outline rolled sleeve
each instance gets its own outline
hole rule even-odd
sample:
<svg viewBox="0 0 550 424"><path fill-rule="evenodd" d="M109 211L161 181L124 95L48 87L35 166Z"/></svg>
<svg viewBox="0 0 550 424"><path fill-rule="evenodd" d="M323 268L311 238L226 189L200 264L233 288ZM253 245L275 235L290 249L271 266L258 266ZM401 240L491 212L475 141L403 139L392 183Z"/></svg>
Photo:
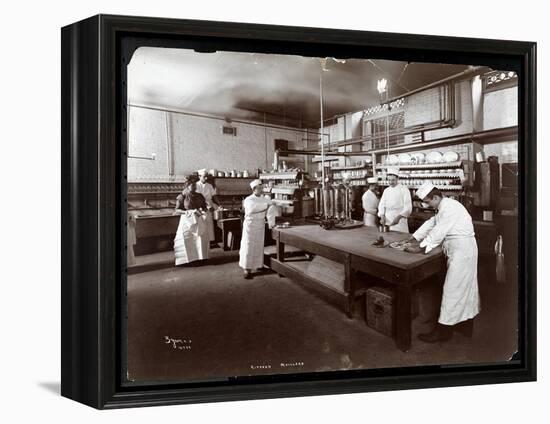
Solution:
<svg viewBox="0 0 550 424"><path fill-rule="evenodd" d="M413 235L414 238L418 241L423 241L431 230L435 225L435 217L431 217L431 218L424 222L417 230ZM423 247L425 246L420 246Z"/></svg>
<svg viewBox="0 0 550 424"><path fill-rule="evenodd" d="M434 248L440 245L449 233L453 227L455 222L455 218L454 214L450 211L440 210L438 214L438 221L429 232L421 244L421 247L426 247L426 253L427 253Z"/></svg>

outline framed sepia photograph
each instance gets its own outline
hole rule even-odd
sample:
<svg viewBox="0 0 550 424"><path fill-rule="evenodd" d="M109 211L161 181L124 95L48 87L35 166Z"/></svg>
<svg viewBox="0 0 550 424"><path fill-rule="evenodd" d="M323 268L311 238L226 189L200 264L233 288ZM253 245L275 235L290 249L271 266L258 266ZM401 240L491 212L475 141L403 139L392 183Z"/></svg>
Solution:
<svg viewBox="0 0 550 424"><path fill-rule="evenodd" d="M98 409L527 381L536 381L536 43L528 42L169 19L99 15L62 28L62 395Z"/></svg>

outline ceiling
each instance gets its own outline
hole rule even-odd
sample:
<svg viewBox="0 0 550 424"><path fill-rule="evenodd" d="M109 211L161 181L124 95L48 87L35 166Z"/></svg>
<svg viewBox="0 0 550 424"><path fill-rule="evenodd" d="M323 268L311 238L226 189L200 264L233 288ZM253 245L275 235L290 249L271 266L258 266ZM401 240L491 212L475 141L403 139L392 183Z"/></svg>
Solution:
<svg viewBox="0 0 550 424"><path fill-rule="evenodd" d="M328 59L323 66L322 59L287 55L229 52L199 53L192 50L142 47L137 50L131 60L128 71L129 103L135 105L220 116L232 119L243 119L294 126L317 127L320 119L319 93L321 68L325 69L322 73L324 105L324 117L329 118L340 114L362 110L379 103L379 95L376 88L378 79L385 78L389 81L389 97L396 96L467 69L466 65L411 63L385 60L349 59L343 61Z"/></svg>

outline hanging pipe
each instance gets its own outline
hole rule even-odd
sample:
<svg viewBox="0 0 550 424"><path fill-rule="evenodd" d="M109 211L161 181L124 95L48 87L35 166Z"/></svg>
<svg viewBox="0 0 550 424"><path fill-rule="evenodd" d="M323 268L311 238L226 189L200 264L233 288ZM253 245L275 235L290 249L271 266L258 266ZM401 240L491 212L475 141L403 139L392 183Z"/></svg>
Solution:
<svg viewBox="0 0 550 424"><path fill-rule="evenodd" d="M380 104L383 104L391 103L429 89L460 80L466 79L472 77L483 74L491 70L491 68L484 66L476 66L450 76L416 89L412 90L400 95L387 99Z"/></svg>
<svg viewBox="0 0 550 424"><path fill-rule="evenodd" d="M456 119L455 115L456 111L455 102L455 89L454 84L448 82L448 93L446 96L447 105L444 109L446 115L444 119L436 120L421 124L406 127L401 130L386 133L378 135L372 135L361 137L357 137L349 140L345 140L328 145L328 148L336 148L382 139L386 139L386 137L402 136L409 135L421 132L453 127L456 123Z"/></svg>

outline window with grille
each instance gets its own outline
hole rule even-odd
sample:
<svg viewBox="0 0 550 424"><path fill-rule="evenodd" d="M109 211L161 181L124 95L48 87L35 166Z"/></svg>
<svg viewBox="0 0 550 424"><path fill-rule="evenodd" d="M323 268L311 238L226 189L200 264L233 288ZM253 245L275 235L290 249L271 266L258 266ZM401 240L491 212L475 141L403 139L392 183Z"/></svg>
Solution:
<svg viewBox="0 0 550 424"><path fill-rule="evenodd" d="M387 144L386 133L386 125L390 134L388 142L389 146L399 145L404 143L404 135L390 135L404 128L404 111L399 112L390 114L389 117L381 117L374 119L368 121L367 129L370 126L370 135L374 136L372 143L372 148L374 149L385 148Z"/></svg>
<svg viewBox="0 0 550 424"><path fill-rule="evenodd" d="M486 92L494 91L510 87L517 86L518 80L517 73L512 71L492 71L482 76L483 86L483 91Z"/></svg>

